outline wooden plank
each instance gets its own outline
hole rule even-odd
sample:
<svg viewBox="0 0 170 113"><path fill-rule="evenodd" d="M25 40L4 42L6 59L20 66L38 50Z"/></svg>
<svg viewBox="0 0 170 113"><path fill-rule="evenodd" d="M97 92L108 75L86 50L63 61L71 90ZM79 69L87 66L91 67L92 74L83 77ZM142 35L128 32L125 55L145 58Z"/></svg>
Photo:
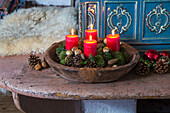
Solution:
<svg viewBox="0 0 170 113"><path fill-rule="evenodd" d="M8 102L12 102L13 101L12 98L7 96L8 97L0 97L0 103Z"/></svg>
<svg viewBox="0 0 170 113"><path fill-rule="evenodd" d="M10 102L6 102L0 103L0 110L16 110L16 108L13 102L12 101Z"/></svg>
<svg viewBox="0 0 170 113"><path fill-rule="evenodd" d="M7 94L4 94L0 92L0 103L8 102L12 102L13 101L11 93Z"/></svg>
<svg viewBox="0 0 170 113"><path fill-rule="evenodd" d="M13 111L8 111L4 110L6 111L0 111L0 113L21 113L21 112L16 110L16 111L11 110Z"/></svg>
<svg viewBox="0 0 170 113"><path fill-rule="evenodd" d="M0 93L0 113L22 113L15 107L11 94L7 95Z"/></svg>

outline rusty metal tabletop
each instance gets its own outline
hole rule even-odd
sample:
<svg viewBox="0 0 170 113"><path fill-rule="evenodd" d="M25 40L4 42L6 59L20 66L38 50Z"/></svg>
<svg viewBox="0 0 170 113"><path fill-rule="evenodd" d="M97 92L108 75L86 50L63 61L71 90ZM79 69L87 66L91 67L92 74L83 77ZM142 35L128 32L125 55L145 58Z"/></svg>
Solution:
<svg viewBox="0 0 170 113"><path fill-rule="evenodd" d="M102 99L153 99L170 99L170 70L167 74L160 75L152 73L148 76L139 76L135 75L134 71L132 71L119 80L115 82L90 84L74 82L66 80L55 74L51 68L45 69L41 71L37 71L29 69L27 63L28 55L23 55L19 56L0 57L0 87L13 92L16 93L28 96L42 98L51 99L74 100L81 100L85 99L89 100Z"/></svg>

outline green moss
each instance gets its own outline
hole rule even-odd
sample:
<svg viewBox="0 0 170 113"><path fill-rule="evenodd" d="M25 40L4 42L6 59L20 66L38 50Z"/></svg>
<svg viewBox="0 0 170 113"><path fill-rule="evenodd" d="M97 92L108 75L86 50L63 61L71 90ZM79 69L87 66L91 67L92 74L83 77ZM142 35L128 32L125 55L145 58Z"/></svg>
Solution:
<svg viewBox="0 0 170 113"><path fill-rule="evenodd" d="M66 63L65 59L63 59L62 61L61 59L61 64L65 65Z"/></svg>
<svg viewBox="0 0 170 113"><path fill-rule="evenodd" d="M90 61L81 61L81 65L85 65Z"/></svg>
<svg viewBox="0 0 170 113"><path fill-rule="evenodd" d="M60 54L64 49L65 48L61 45L59 45L57 49L56 47L56 54Z"/></svg>
<svg viewBox="0 0 170 113"><path fill-rule="evenodd" d="M89 59L92 63L94 61L94 57L91 55L93 54L89 54Z"/></svg>
<svg viewBox="0 0 170 113"><path fill-rule="evenodd" d="M106 57L107 62L108 60L112 59L112 57L111 53L106 53L104 54Z"/></svg>
<svg viewBox="0 0 170 113"><path fill-rule="evenodd" d="M64 60L67 55L66 56L66 51L62 51L59 55L59 58L61 61Z"/></svg>
<svg viewBox="0 0 170 113"><path fill-rule="evenodd" d="M113 57L119 59L116 64L120 66L120 65L124 65L125 64L125 60L123 56L120 52L116 51L117 52L113 52L111 53L115 56Z"/></svg>
<svg viewBox="0 0 170 113"><path fill-rule="evenodd" d="M122 53L126 63L129 63L129 57L126 51L125 51Z"/></svg>
<svg viewBox="0 0 170 113"><path fill-rule="evenodd" d="M98 50L97 48L97 53L98 55L102 55L103 54L103 50L101 46Z"/></svg>
<svg viewBox="0 0 170 113"><path fill-rule="evenodd" d="M124 51L122 52L126 51L126 49L120 45L120 51Z"/></svg>
<svg viewBox="0 0 170 113"><path fill-rule="evenodd" d="M60 54L61 52L65 50L65 40L64 40L62 45L59 45L56 49L56 54Z"/></svg>
<svg viewBox="0 0 170 113"><path fill-rule="evenodd" d="M120 65L124 65L124 64L129 62L129 57L127 53L126 49L121 46L120 47L120 52L115 52L103 53L103 48L107 46L106 44L103 44L103 46L97 49L97 54L94 58L92 55L93 54L90 54L88 59L86 59L80 63L82 64L80 65L87 65L89 61L91 62L95 62L98 67L104 67L106 62L110 60L111 59L115 58L119 59L116 64L120 66ZM66 55L67 57L66 52L67 50L65 48L65 41L63 41L63 44L59 45L57 49L56 47L56 54L60 56L59 57L61 64L65 65L66 64L65 59ZM82 51L83 51L83 47L82 44L77 47ZM73 61L73 59L71 58L68 59L71 61ZM147 61L146 63L149 65L150 65ZM105 60L102 59L105 58Z"/></svg>
<svg viewBox="0 0 170 113"><path fill-rule="evenodd" d="M129 57L125 48L123 48L120 44L120 50L124 58L126 63L130 62L129 61Z"/></svg>
<svg viewBox="0 0 170 113"><path fill-rule="evenodd" d="M102 56L100 55L96 55L94 58L96 64L100 67L104 67L105 63L105 61L104 61Z"/></svg>

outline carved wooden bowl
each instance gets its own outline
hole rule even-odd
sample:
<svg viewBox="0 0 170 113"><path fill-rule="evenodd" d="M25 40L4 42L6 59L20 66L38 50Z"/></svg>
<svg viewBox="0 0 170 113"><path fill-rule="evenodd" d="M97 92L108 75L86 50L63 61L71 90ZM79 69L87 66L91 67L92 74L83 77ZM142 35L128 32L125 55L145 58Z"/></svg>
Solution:
<svg viewBox="0 0 170 113"><path fill-rule="evenodd" d="M140 58L139 52L136 49L124 42L121 42L122 47L124 47L127 51L127 52L130 57L130 62L127 64L120 66L116 67L102 68L81 68L71 67L65 66L56 62L55 61L55 57L56 49L60 43L61 44L63 43L61 42L54 44L49 48L48 49L45 54L45 59L50 66L50 67L54 69L57 74L64 78L68 80L82 82L90 83L105 82L113 81L117 80L127 74L137 63Z"/></svg>

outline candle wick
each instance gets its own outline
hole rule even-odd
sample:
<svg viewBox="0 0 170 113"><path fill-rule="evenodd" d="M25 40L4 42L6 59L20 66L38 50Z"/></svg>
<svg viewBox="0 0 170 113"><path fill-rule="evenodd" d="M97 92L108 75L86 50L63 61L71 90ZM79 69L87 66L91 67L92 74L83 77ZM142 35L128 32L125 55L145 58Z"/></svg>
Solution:
<svg viewBox="0 0 170 113"><path fill-rule="evenodd" d="M90 27L92 31L93 29L93 25L91 23Z"/></svg>
<svg viewBox="0 0 170 113"><path fill-rule="evenodd" d="M74 29L71 29L71 34L74 35Z"/></svg>
<svg viewBox="0 0 170 113"><path fill-rule="evenodd" d="M113 36L115 34L115 30L113 28L112 33Z"/></svg>

